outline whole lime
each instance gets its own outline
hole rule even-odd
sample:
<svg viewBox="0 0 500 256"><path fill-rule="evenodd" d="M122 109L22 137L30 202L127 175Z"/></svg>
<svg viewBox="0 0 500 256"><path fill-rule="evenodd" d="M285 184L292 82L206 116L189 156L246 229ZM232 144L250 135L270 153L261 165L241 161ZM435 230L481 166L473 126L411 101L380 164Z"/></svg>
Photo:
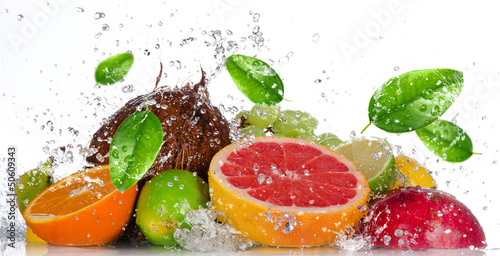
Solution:
<svg viewBox="0 0 500 256"><path fill-rule="evenodd" d="M185 221L186 214L190 211L206 207L209 200L209 189L207 183L199 177L188 171L182 170L172 169L159 174L147 182L143 187L140 193L137 204L137 209L136 222L149 242L160 245L173 246L177 244L174 238L174 233L177 228L190 228L191 224Z"/></svg>

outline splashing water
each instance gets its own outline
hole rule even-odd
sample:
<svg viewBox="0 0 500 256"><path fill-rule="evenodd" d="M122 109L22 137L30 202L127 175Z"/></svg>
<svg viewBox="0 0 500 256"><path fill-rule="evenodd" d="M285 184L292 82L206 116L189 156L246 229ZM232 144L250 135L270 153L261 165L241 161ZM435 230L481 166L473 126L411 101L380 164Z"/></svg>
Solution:
<svg viewBox="0 0 500 256"><path fill-rule="evenodd" d="M186 221L192 224L191 230L187 229L177 229L174 234L175 240L184 248L191 251L200 252L215 252L213 251L226 252L244 250L254 245L254 242L240 237L237 232L227 224L222 224L215 221L218 215L214 211L207 209L199 209L188 212L186 216Z"/></svg>
<svg viewBox="0 0 500 256"><path fill-rule="evenodd" d="M370 237L366 237L361 235L356 235L352 234L355 232L346 232L346 234L339 234L336 239L335 243L330 246L335 247L344 250L348 252L354 252L362 250L368 250L372 248L372 245Z"/></svg>

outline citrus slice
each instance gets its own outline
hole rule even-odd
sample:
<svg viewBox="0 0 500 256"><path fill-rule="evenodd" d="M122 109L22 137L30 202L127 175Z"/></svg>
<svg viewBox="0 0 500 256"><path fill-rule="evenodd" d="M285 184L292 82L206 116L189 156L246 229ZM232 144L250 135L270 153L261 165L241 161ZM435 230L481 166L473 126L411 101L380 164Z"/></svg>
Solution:
<svg viewBox="0 0 500 256"><path fill-rule="evenodd" d="M121 194L113 185L109 175L109 165L105 166L96 167L70 175L47 188L30 202L22 214L28 227L39 237L50 244L79 246L88 245L98 245L112 242L121 234L122 229L130 222L138 192L137 185Z"/></svg>
<svg viewBox="0 0 500 256"><path fill-rule="evenodd" d="M364 214L364 207L369 197L370 190L365 178L348 159L326 147L306 140L284 137L257 137L250 143L242 142L228 145L216 154L212 160L209 173L209 184L212 203L215 210L225 213L225 220L244 236L252 240L266 245L287 247L314 246L333 243L337 235L341 233L348 227L356 225Z"/></svg>
<svg viewBox="0 0 500 256"><path fill-rule="evenodd" d="M27 227L26 233L25 240L27 243L46 244L47 244L47 242L40 238L34 233L30 227Z"/></svg>
<svg viewBox="0 0 500 256"><path fill-rule="evenodd" d="M430 174L428 169L419 164L415 159L402 155L398 155L395 159L396 166L400 173L400 176L395 183L392 188L393 189L401 185L405 187L412 186L418 186L430 188L436 188L436 182Z"/></svg>
<svg viewBox="0 0 500 256"><path fill-rule="evenodd" d="M394 157L391 151L390 145L384 140L376 138L356 138L340 145L334 150L343 155L352 161L366 177L367 180L372 191L376 194L383 193L392 188L397 178L397 173L395 167Z"/></svg>

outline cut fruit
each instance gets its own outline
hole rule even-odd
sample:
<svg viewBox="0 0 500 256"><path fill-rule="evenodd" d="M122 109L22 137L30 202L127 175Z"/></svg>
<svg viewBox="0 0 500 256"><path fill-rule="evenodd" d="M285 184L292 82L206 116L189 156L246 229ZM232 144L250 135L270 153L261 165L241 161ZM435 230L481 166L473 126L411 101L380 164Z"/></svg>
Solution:
<svg viewBox="0 0 500 256"><path fill-rule="evenodd" d="M344 143L335 148L335 151L343 155L352 161L366 177L367 180L372 191L376 194L383 193L392 188L397 178L397 173L395 167L395 161L389 144L384 140L376 138L357 138Z"/></svg>
<svg viewBox="0 0 500 256"><path fill-rule="evenodd" d="M35 234L33 232L30 227L27 227L25 241L28 243L45 244L47 244L47 242L40 238Z"/></svg>
<svg viewBox="0 0 500 256"><path fill-rule="evenodd" d="M436 188L436 182L427 169L421 165L414 159L403 155L400 155L395 158L395 162L396 166L400 173L400 176L391 189L394 189L401 185L405 187L412 186L418 186L430 188Z"/></svg>
<svg viewBox="0 0 500 256"><path fill-rule="evenodd" d="M225 213L225 220L247 238L266 245L290 247L307 246L315 246L334 243L336 237L348 227L356 226L363 214L370 190L366 179L347 158L325 147L310 141L285 137L257 137L250 143L241 142L227 146L214 156L210 165L209 178L210 195L215 210Z"/></svg>
<svg viewBox="0 0 500 256"><path fill-rule="evenodd" d="M89 169L69 176L50 186L29 203L24 211L23 216L27 224L37 236L51 244L80 246L89 245L99 245L113 242L122 233L122 229L128 224L131 218L138 192L137 184L122 194L113 186L109 174L109 165Z"/></svg>

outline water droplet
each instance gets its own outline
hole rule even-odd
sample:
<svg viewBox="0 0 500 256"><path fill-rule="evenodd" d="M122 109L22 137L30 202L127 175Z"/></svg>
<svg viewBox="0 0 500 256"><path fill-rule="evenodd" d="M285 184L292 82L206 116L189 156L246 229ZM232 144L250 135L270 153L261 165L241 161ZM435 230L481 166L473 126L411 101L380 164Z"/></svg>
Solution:
<svg viewBox="0 0 500 256"><path fill-rule="evenodd" d="M399 229L397 229L394 233L394 234L396 237L400 237L404 234L403 230Z"/></svg>
<svg viewBox="0 0 500 256"><path fill-rule="evenodd" d="M160 44L156 44L155 47L155 49L159 49L160 48Z"/></svg>
<svg viewBox="0 0 500 256"><path fill-rule="evenodd" d="M435 105L431 111L431 115L436 116L437 116L441 113L439 112L441 111L439 106L437 105Z"/></svg>
<svg viewBox="0 0 500 256"><path fill-rule="evenodd" d="M101 37L102 33L100 32L96 34L95 37L96 39Z"/></svg>
<svg viewBox="0 0 500 256"><path fill-rule="evenodd" d="M110 28L108 24L103 24L102 26L102 30L105 31L109 31Z"/></svg>
<svg viewBox="0 0 500 256"><path fill-rule="evenodd" d="M75 220L79 220L78 216L75 216Z"/></svg>
<svg viewBox="0 0 500 256"><path fill-rule="evenodd" d="M304 174L305 176L309 176L310 174L311 173L307 170L304 170Z"/></svg>
<svg viewBox="0 0 500 256"><path fill-rule="evenodd" d="M172 187L173 185L173 183L172 182L168 182L167 185L167 186Z"/></svg>
<svg viewBox="0 0 500 256"><path fill-rule="evenodd" d="M180 184L179 186L179 190L180 188L181 190L184 188L184 184Z"/></svg>
<svg viewBox="0 0 500 256"><path fill-rule="evenodd" d="M127 163L134 160L134 158L130 155L129 155L124 158L124 162Z"/></svg>
<svg viewBox="0 0 500 256"><path fill-rule="evenodd" d="M112 150L111 156L114 158L119 158L119 154L118 150L114 149L116 150Z"/></svg>
<svg viewBox="0 0 500 256"><path fill-rule="evenodd" d="M315 33L313 36L313 40L312 38L313 43L317 43L318 42L320 38L320 34L319 33Z"/></svg>
<svg viewBox="0 0 500 256"><path fill-rule="evenodd" d="M80 13L83 13L84 11L85 10L81 7L76 7L75 10Z"/></svg>
<svg viewBox="0 0 500 256"><path fill-rule="evenodd" d="M76 192L75 191L71 191L69 194L70 197L75 197L76 196Z"/></svg>
<svg viewBox="0 0 500 256"><path fill-rule="evenodd" d="M147 49L144 50L144 55L149 56L150 54L149 50Z"/></svg>
<svg viewBox="0 0 500 256"><path fill-rule="evenodd" d="M96 181L97 184L101 187L105 186L104 185L104 182L103 181L99 179L99 180Z"/></svg>
<svg viewBox="0 0 500 256"><path fill-rule="evenodd" d="M126 85L122 86L122 92L126 93L130 93L134 91L134 89L133 85Z"/></svg>
<svg viewBox="0 0 500 256"><path fill-rule="evenodd" d="M26 207L29 203L29 199L25 199L24 201L23 199L23 203Z"/></svg>
<svg viewBox="0 0 500 256"><path fill-rule="evenodd" d="M265 175L261 173L261 174L258 175L258 182L259 184L263 184L265 180Z"/></svg>
<svg viewBox="0 0 500 256"><path fill-rule="evenodd" d="M254 163L253 171L254 170L256 172L258 172L260 168L260 166L256 163Z"/></svg>
<svg viewBox="0 0 500 256"><path fill-rule="evenodd" d="M253 20L256 24L258 22L260 18L260 14L258 13L254 13L253 16Z"/></svg>
<svg viewBox="0 0 500 256"><path fill-rule="evenodd" d="M389 244L391 240L391 236L386 235L383 237L384 243L384 245L389 245Z"/></svg>
<svg viewBox="0 0 500 256"><path fill-rule="evenodd" d="M433 99L433 91L430 89L426 90L425 89L422 93L422 97L425 99L429 100Z"/></svg>
<svg viewBox="0 0 500 256"><path fill-rule="evenodd" d="M271 184L273 181L271 177L270 177L266 180L266 184Z"/></svg>
<svg viewBox="0 0 500 256"><path fill-rule="evenodd" d="M24 19L24 16L22 14L18 14L17 16L17 20L20 21Z"/></svg>
<svg viewBox="0 0 500 256"><path fill-rule="evenodd" d="M285 228L281 230L283 232L281 233L287 234L293 231L296 226L297 226L297 222L294 215L290 214L288 217L288 220L285 225Z"/></svg>
<svg viewBox="0 0 500 256"><path fill-rule="evenodd" d="M400 67L399 66L395 66L394 69L394 71L399 71L400 69Z"/></svg>
<svg viewBox="0 0 500 256"><path fill-rule="evenodd" d="M404 245L405 242L404 239L399 239L398 242L399 247L400 246Z"/></svg>
<svg viewBox="0 0 500 256"><path fill-rule="evenodd" d="M105 13L97 12L96 12L94 16L94 19L97 20L105 17Z"/></svg>
<svg viewBox="0 0 500 256"><path fill-rule="evenodd" d="M419 109L421 112L425 112L427 109L427 105L423 104L424 105L421 105Z"/></svg>

